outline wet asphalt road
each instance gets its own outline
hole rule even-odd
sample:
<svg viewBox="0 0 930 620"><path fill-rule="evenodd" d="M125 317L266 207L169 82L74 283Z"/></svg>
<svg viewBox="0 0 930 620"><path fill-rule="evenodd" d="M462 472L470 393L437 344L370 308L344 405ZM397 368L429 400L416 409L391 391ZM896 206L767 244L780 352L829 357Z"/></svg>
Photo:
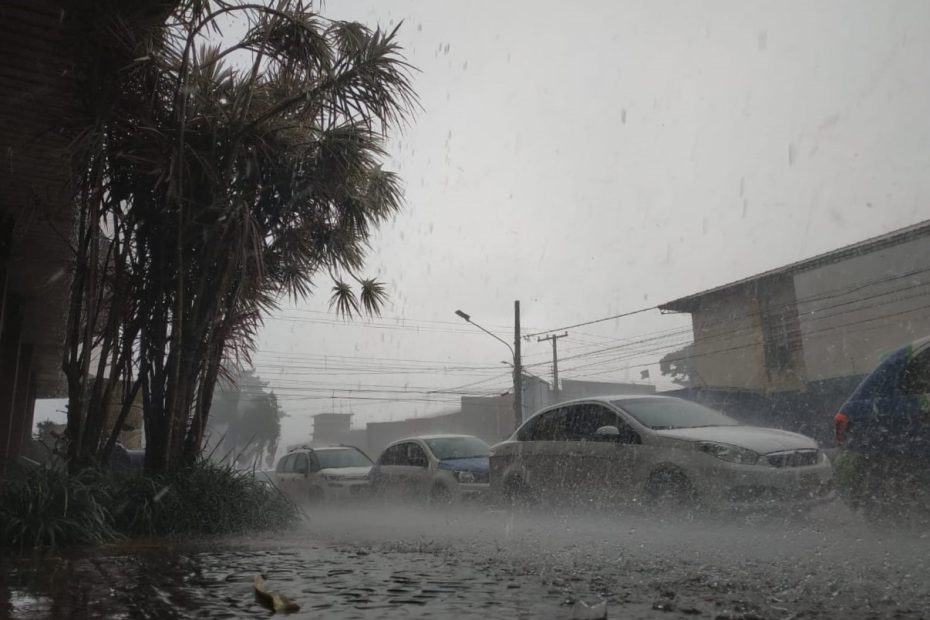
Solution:
<svg viewBox="0 0 930 620"><path fill-rule="evenodd" d="M120 545L55 559L2 561L0 613L12 618L250 618L270 615L254 599L251 582L258 572L267 575L269 588L290 597L302 607L292 618L583 618L580 600L591 605L606 601L609 618L930 618L930 539L925 532L876 531L839 505L824 507L806 519L754 518L674 519L645 514L611 514L571 511L515 512L470 506L441 510L418 506L390 507L363 505L315 511L310 522L291 532L252 539Z"/></svg>

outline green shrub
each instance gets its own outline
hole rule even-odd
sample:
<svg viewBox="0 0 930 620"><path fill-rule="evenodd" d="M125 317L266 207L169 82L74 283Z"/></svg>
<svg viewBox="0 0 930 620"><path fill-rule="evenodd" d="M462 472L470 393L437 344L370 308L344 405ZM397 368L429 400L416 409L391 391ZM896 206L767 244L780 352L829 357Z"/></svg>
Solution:
<svg viewBox="0 0 930 620"><path fill-rule="evenodd" d="M259 530L280 529L291 525L296 521L298 513L295 504L278 490L259 481L251 473L237 470L229 466L202 461L195 466L159 476L130 475L122 477L118 484L114 504L114 513L118 528L129 535L158 536L192 534L228 534Z"/></svg>
<svg viewBox="0 0 930 620"><path fill-rule="evenodd" d="M168 474L114 473L89 470L77 475L69 475L61 469L48 467L16 468L7 471L0 481L0 547L50 547L102 543L128 536L220 535L284 528L296 523L298 512L296 505L278 490L256 479L251 473L203 461L192 467Z"/></svg>
<svg viewBox="0 0 930 620"><path fill-rule="evenodd" d="M118 539L108 507L111 499L105 477L91 470L71 477L61 469L45 467L16 468L7 471L5 477L0 480L0 547L52 547L79 544L93 544Z"/></svg>

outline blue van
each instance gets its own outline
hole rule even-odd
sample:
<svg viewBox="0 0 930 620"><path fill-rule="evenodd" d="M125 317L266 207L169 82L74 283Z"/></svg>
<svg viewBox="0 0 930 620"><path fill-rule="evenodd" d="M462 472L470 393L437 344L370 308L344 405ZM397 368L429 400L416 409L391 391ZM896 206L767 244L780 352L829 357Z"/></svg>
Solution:
<svg viewBox="0 0 930 620"><path fill-rule="evenodd" d="M930 516L930 338L924 338L899 349L883 360L875 370L865 378L834 417L835 433L838 453L834 464L837 488L853 507L863 509L867 517L885 513L887 508L895 513L912 507Z"/></svg>

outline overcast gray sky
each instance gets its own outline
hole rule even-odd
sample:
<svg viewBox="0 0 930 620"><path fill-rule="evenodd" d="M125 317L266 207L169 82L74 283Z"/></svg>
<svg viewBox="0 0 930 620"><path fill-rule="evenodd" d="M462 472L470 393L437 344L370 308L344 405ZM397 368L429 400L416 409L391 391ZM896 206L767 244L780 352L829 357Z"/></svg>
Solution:
<svg viewBox="0 0 930 620"><path fill-rule="evenodd" d="M368 271L387 281L392 299L381 320L344 325L327 312L328 290L267 320L256 359L257 372L273 384L286 411L283 444L307 437L311 414L328 411L354 412L356 424L454 409L457 394L427 394L436 389L473 393L503 392L510 384L504 346L452 315L457 308L512 341L513 299L522 300L525 331L554 328L656 304L926 219L930 162L930 3L858 0L804 2L522 1L345 0L325 3L324 15L389 27L403 20L400 36L410 62L420 70L414 81L424 109L405 133L393 136L391 165L406 181L406 210L375 237ZM637 379L646 367L662 386L654 361L689 340L689 318L653 312L572 330L559 344L565 356L561 376L607 380ZM530 371L549 378L551 348L534 340L524 345Z"/></svg>

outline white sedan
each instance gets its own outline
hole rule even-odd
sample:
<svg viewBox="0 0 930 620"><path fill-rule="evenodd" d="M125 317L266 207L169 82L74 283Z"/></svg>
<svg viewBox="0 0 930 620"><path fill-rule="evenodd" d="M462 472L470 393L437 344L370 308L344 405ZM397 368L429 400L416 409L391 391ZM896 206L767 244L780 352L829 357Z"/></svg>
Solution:
<svg viewBox="0 0 930 620"><path fill-rule="evenodd" d="M492 492L513 500L561 497L576 501L626 500L655 504L724 506L744 508L796 509L815 505L832 499L832 468L825 454L811 438L787 431L742 425L722 413L688 400L658 396L618 396L594 398L562 403L539 412L523 424L510 439L493 447L490 454L490 477Z"/></svg>

